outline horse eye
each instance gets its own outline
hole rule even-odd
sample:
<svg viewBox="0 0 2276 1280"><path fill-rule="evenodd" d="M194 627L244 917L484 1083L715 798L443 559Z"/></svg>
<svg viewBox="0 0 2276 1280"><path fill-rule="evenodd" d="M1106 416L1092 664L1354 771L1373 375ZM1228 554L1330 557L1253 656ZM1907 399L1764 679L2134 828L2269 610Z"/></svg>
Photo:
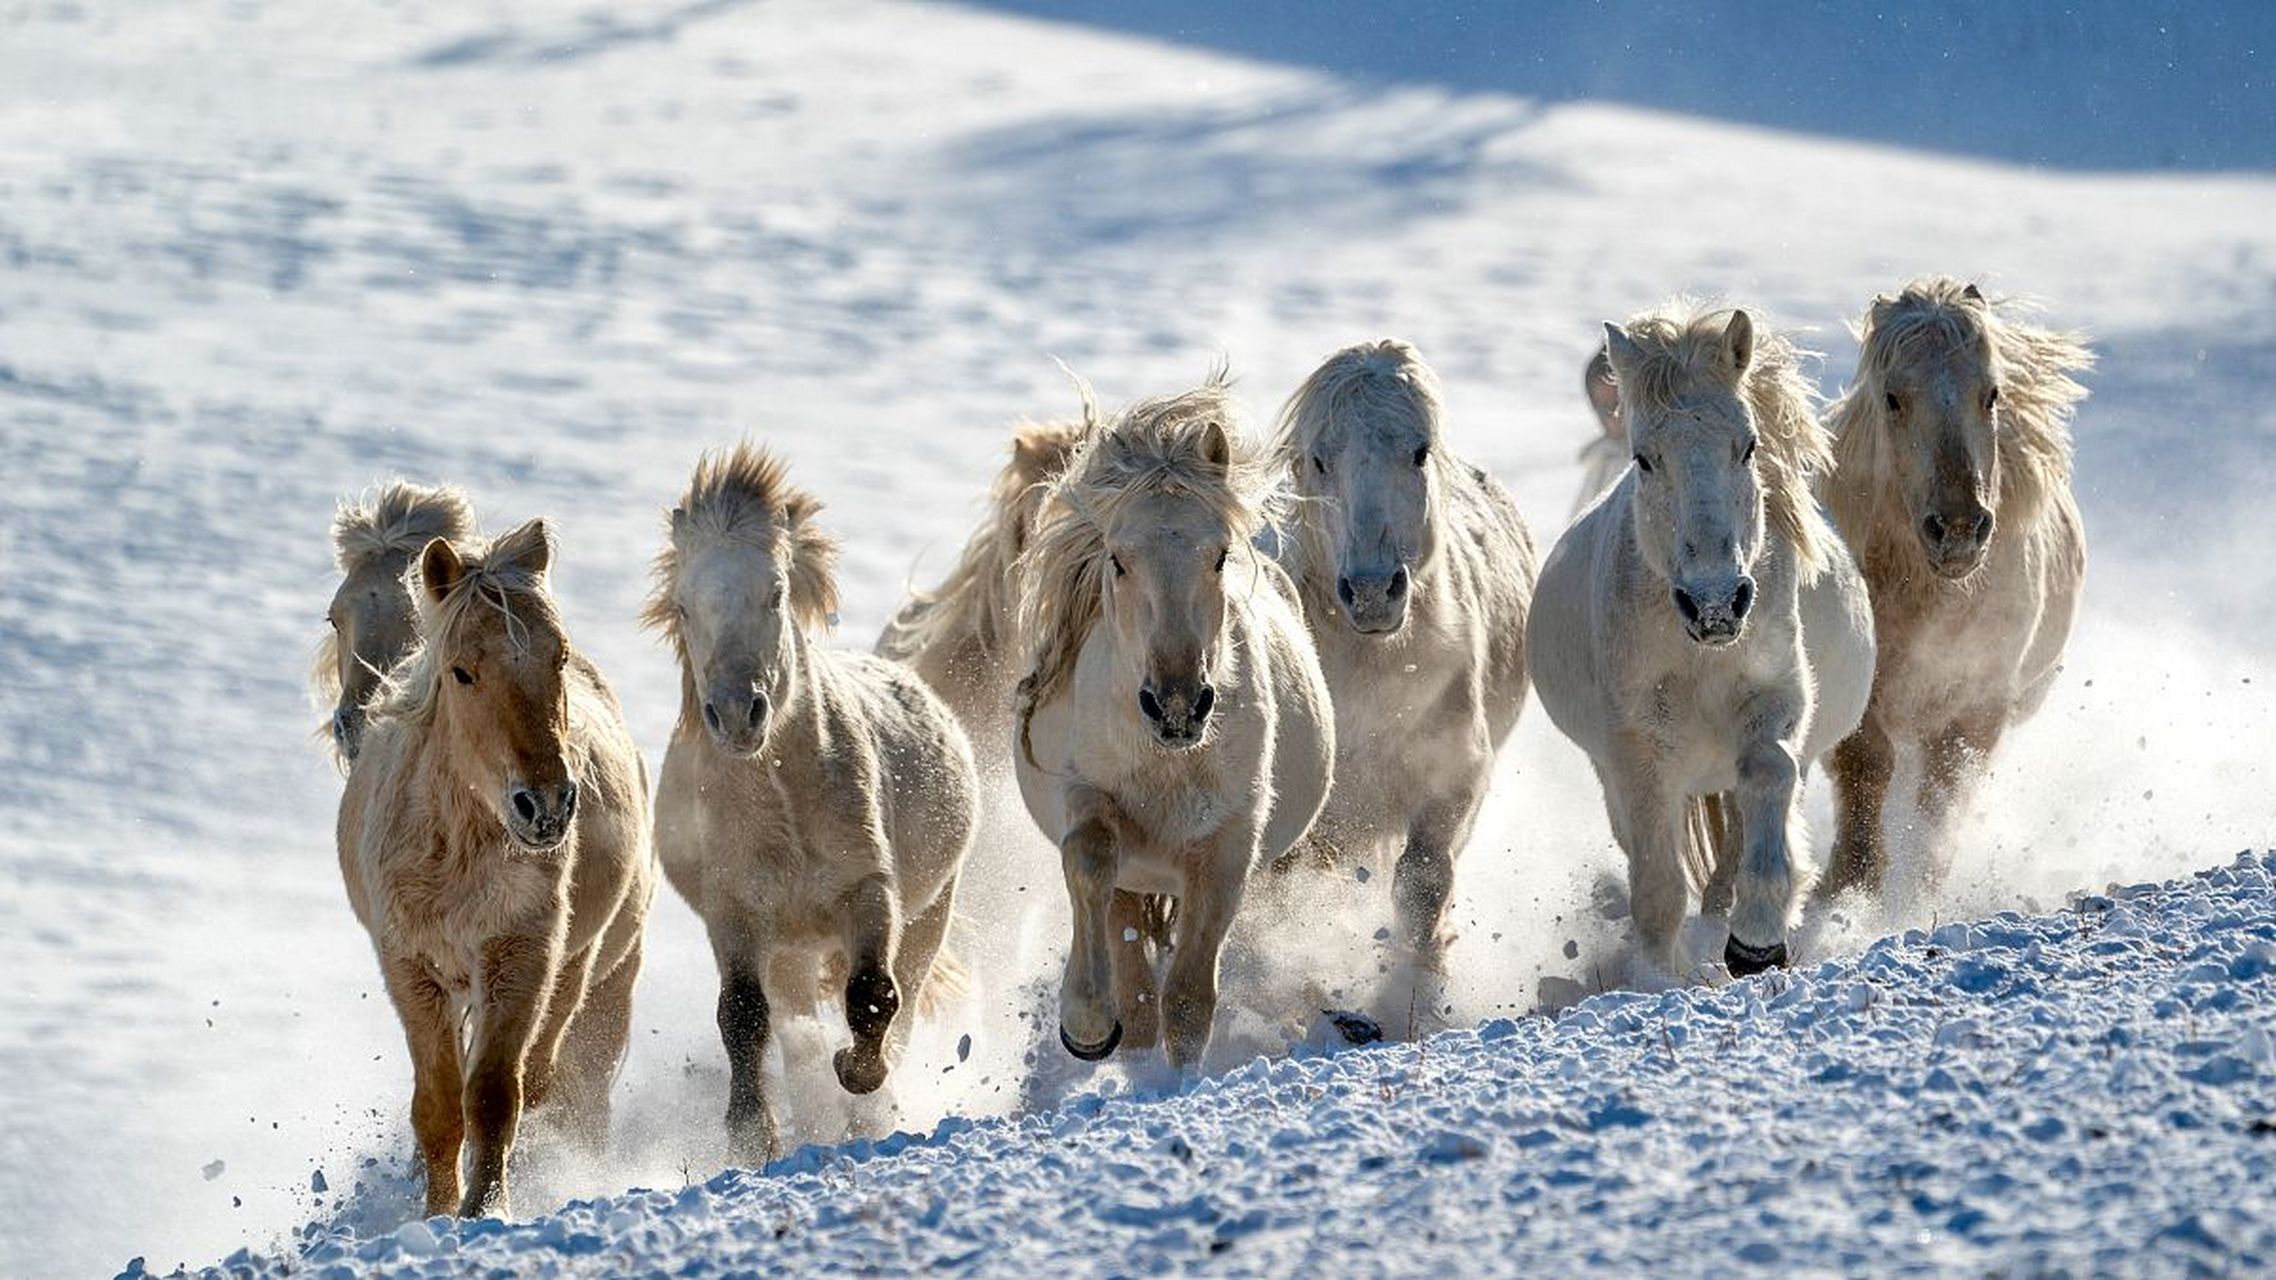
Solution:
<svg viewBox="0 0 2276 1280"><path fill-rule="evenodd" d="M1894 413L1901 412L1901 404L1899 398L1895 392L1888 392L1885 396L1885 403L1888 411Z"/></svg>
<svg viewBox="0 0 2276 1280"><path fill-rule="evenodd" d="M463 667L453 666L452 673L457 682L462 685L469 686L475 684L475 677Z"/></svg>
<svg viewBox="0 0 2276 1280"><path fill-rule="evenodd" d="M768 608L780 609L784 603L786 590L785 586L779 582L773 587L768 600Z"/></svg>
<svg viewBox="0 0 2276 1280"><path fill-rule="evenodd" d="M1999 398L1999 387L1993 386L1987 390L1985 401L1987 411L1996 406Z"/></svg>
<svg viewBox="0 0 2276 1280"><path fill-rule="evenodd" d="M1327 462L1322 456L1313 455L1311 459L1316 474L1324 477L1328 470Z"/></svg>
<svg viewBox="0 0 2276 1280"><path fill-rule="evenodd" d="M1222 573L1229 556L1229 548L1221 549L1215 561L1214 571Z"/></svg>
<svg viewBox="0 0 2276 1280"><path fill-rule="evenodd" d="M1430 446L1426 444L1417 448L1413 456L1413 464L1418 468L1423 466L1427 463L1430 453Z"/></svg>
<svg viewBox="0 0 2276 1280"><path fill-rule="evenodd" d="M1125 575L1126 571L1124 567L1117 556L1110 555L1110 564L1113 570L1115 577L1119 579Z"/></svg>
<svg viewBox="0 0 2276 1280"><path fill-rule="evenodd" d="M339 628L339 621L337 617L328 613L325 617L326 623L336 632Z"/></svg>
<svg viewBox="0 0 2276 1280"><path fill-rule="evenodd" d="M1750 436L1745 443L1740 458L1741 463L1749 462L1756 452L1757 439Z"/></svg>
<svg viewBox="0 0 2276 1280"><path fill-rule="evenodd" d="M1641 472L1645 474L1651 474L1653 470L1651 463L1642 453L1638 452L1633 457L1633 461Z"/></svg>

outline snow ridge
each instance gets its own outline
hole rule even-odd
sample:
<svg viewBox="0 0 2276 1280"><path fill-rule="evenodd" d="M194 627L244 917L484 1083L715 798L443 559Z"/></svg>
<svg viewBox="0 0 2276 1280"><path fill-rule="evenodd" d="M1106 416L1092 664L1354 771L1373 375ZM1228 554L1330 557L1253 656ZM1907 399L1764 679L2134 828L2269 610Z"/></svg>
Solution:
<svg viewBox="0 0 2276 1280"><path fill-rule="evenodd" d="M1959 1272L2185 1274L2269 1266L2276 1247L2276 853L2249 853L2194 878L2074 897L2068 910L2034 917L2011 912L1882 939L1855 956L1715 988L1599 994L1555 1018L1503 1019L1415 1043L1263 1059L1174 1095L1089 1096L1026 1118L945 1121L931 1134L802 1150L758 1174L734 1170L676 1191L632 1191L525 1222L426 1220L368 1240L343 1225L310 1224L286 1256L237 1255L198 1276L435 1276L485 1272L635 1277L859 1271L999 1275L1139 1273L1203 1265L1229 1275L1282 1275L1333 1265L1412 1274L1563 1270L1703 1276L1756 1266L1896 1274Z"/></svg>

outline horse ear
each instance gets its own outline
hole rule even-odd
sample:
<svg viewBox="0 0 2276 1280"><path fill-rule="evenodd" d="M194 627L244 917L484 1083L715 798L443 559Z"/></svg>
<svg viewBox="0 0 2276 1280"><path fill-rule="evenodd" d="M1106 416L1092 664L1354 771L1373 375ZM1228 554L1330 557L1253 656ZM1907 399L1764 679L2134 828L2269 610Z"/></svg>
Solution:
<svg viewBox="0 0 2276 1280"><path fill-rule="evenodd" d="M1754 349L1754 326L1746 310L1733 310L1722 336L1722 364L1726 372L1735 378L1744 374L1750 366Z"/></svg>
<svg viewBox="0 0 2276 1280"><path fill-rule="evenodd" d="M1985 297L1977 285L1973 282L1969 282L1964 286L1963 297L1968 300L1980 303L1985 302Z"/></svg>
<svg viewBox="0 0 2276 1280"><path fill-rule="evenodd" d="M1620 415L1618 387L1609 358L1603 349L1593 354L1584 371L1584 389L1604 436L1617 440L1625 438L1625 425Z"/></svg>
<svg viewBox="0 0 2276 1280"><path fill-rule="evenodd" d="M1222 423L1212 419L1205 426L1201 441L1202 454L1208 462L1219 468L1229 468L1231 463L1231 451L1230 440Z"/></svg>
<svg viewBox="0 0 2276 1280"><path fill-rule="evenodd" d="M529 520L492 543L491 554L499 563L493 567L512 566L536 578L543 578L548 572L553 553L553 538L549 524L542 516Z"/></svg>
<svg viewBox="0 0 2276 1280"><path fill-rule="evenodd" d="M439 605L464 575L464 562L454 546L445 538L438 537L430 540L420 555L419 564L420 579L431 602Z"/></svg>
<svg viewBox="0 0 2276 1280"><path fill-rule="evenodd" d="M1619 368L1626 367L1633 368L1646 357L1641 346L1633 340L1621 326L1607 321L1603 326L1605 337L1604 353L1617 378Z"/></svg>
<svg viewBox="0 0 2276 1280"><path fill-rule="evenodd" d="M684 532L687 521L687 516L685 508L681 506L674 506L669 513L669 528L672 535L676 538Z"/></svg>

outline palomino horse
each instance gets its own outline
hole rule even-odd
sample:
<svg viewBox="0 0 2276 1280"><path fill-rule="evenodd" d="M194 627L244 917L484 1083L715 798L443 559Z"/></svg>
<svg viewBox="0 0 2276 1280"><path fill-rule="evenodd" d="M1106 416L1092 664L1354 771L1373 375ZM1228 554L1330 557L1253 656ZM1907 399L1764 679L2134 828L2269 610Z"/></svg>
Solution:
<svg viewBox="0 0 2276 1280"><path fill-rule="evenodd" d="M372 937L389 994L402 1021L414 1069L413 1125L425 1164L427 1213L508 1214L507 1166L525 1106L559 1108L581 1141L595 1149L607 1138L610 1086L630 1035L630 1003L657 872L649 845L647 774L613 696L592 664L572 649L545 581L553 544L543 521L531 521L480 550L463 552L444 538L430 540L419 558L419 646L390 673L349 774L336 825L341 865L352 907ZM462 1141L471 1149L471 1175L460 1197Z"/></svg>
<svg viewBox="0 0 2276 1280"><path fill-rule="evenodd" d="M879 638L876 653L908 664L956 711L985 770L1008 761L1010 705L1022 655L1016 637L1018 596L1016 566L1050 483L1063 468L1077 438L1076 423L1023 424L1014 430L1012 454L993 483L987 515L970 537L949 576L933 591L913 593Z"/></svg>
<svg viewBox="0 0 2276 1280"><path fill-rule="evenodd" d="M1220 953L1250 878L1301 840L1322 808L1334 759L1334 727L1327 689L1287 576L1250 541L1264 526L1269 478L1264 460L1233 432L1232 409L1221 372L1195 391L1140 403L1105 425L1088 399L1078 450L1053 488L1021 565L1021 631L1030 660L1016 695L1014 771L1036 825L1059 845L1073 910L1073 938L1060 997L1061 1041L1077 1058L1100 1060L1121 1044L1144 1049L1165 1039L1169 1061L1182 1071L1198 1070L1215 1019ZM1174 896L1174 943L1158 993L1147 941L1164 942L1158 904L1140 895Z"/></svg>
<svg viewBox="0 0 2276 1280"><path fill-rule="evenodd" d="M1871 618L1862 578L1814 504L1810 485L1830 459L1791 345L1777 334L1758 334L1746 312L1674 307L1605 330L1634 458L1630 471L1562 536L1544 566L1530 626L1529 653L1540 698L1556 725L1588 753L1603 785L1613 830L1628 859L1633 917L1649 959L1678 976L1689 969L1679 953L1687 862L1694 882L1736 877L1725 962L1737 974L1785 962L1787 930L1811 875L1797 795L1808 764L1853 729L1863 713L1873 662Z"/></svg>
<svg viewBox="0 0 2276 1280"><path fill-rule="evenodd" d="M1832 756L1839 826L1824 894L1860 885L1878 893L1884 876L1883 807L1898 746L1918 746L1925 758L1917 802L1929 837L1931 875L1942 865L1934 847L1955 802L2009 725L2036 711L2057 674L2083 580L2086 554L2082 523L2070 492L2071 450L2068 423L2085 390L2069 376L2093 362L2080 337L2021 324L1969 283L1941 276L1912 282L1898 296L1877 298L1864 318L1858 380L1832 411L1836 467L1824 489L1835 522L1857 552L1867 577L1883 653L1864 723Z"/></svg>
<svg viewBox="0 0 2276 1280"><path fill-rule="evenodd" d="M1444 445L1438 381L1411 345L1388 338L1337 351L1298 388L1281 412L1275 451L1298 500L1280 561L1297 587L1334 700L1337 753L1334 784L1310 843L1324 852L1374 861L1389 846L1399 848L1392 879L1397 945L1410 949L1427 973L1441 969L1441 923L1455 868L1489 785L1497 751L1514 726L1527 695L1524 632L1538 567L1532 539L1513 501L1499 484Z"/></svg>
<svg viewBox="0 0 2276 1280"><path fill-rule="evenodd" d="M475 523L465 493L453 487L425 487L397 480L383 488L369 504L343 503L333 518L331 533L338 567L344 577L327 610L328 629L319 646L312 673L317 692L334 707L322 732L328 734L343 764L354 761L365 722L364 705L379 687L383 677L416 644L416 611L406 576L412 558L436 537L460 541L474 537Z"/></svg>
<svg viewBox="0 0 2276 1280"><path fill-rule="evenodd" d="M668 879L706 922L721 980L717 1019L731 1074L727 1124L733 1158L753 1167L779 1154L776 1124L762 1087L761 1064L775 1014L813 1015L826 986L842 998L853 1043L834 1057L837 1079L853 1095L878 1091L907 1036L904 1003L925 1008L947 976L943 940L951 918L957 879L975 829L978 785L971 749L951 710L903 665L830 648L816 639L836 607L835 544L815 523L821 504L789 483L778 460L746 445L703 458L672 516L643 621L668 639L681 667L681 707L658 786L657 843Z"/></svg>

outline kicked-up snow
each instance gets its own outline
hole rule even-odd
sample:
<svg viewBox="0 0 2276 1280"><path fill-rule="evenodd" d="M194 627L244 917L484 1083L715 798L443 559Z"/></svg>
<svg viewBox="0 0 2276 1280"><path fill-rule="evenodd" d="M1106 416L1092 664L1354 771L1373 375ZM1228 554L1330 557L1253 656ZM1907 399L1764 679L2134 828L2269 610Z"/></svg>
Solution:
<svg viewBox="0 0 2276 1280"><path fill-rule="evenodd" d="M1936 890L1905 865L1892 903L1813 914L1796 940L1803 978L1907 926L2057 908L2071 891L2178 876L2276 836L2268 465L2276 424L2276 178L2253 164L2268 111L2255 7L2095 4L2046 15L1889 17L1820 49L1833 8L1789 32L1683 14L1685 93L1798 49L1799 114L1677 115L1591 91L1595 46L1651 18L1585 14L1575 43L1517 7L1482 27L1452 6L1353 66L1311 56L1400 19L1376 0L1315 5L1263 60L975 7L882 0L519 0L515 3L42 0L0 7L0 974L0 1277L48 1277L278 1251L310 1220L386 1238L414 1212L403 1039L341 888L331 832L341 781L316 738L305 673L336 580L324 536L337 499L391 476L467 486L488 529L548 515L562 538L555 584L572 636L608 673L652 768L677 708L674 662L634 621L666 510L700 451L747 436L783 454L844 545L842 645L866 648L910 581L936 578L968 532L1013 420L1074 410L1060 357L1114 404L1192 384L1221 353L1257 422L1330 350L1387 333L1414 341L1445 382L1450 445L1508 485L1545 546L1571 505L1591 424L1578 377L1602 324L1683 291L1740 299L1826 356L1813 375L1831 393L1855 359L1843 321L1912 274L1943 270L2037 298L2099 351L2077 440L2092 563L2079 629L2047 707L2005 741ZM1534 706L1517 727L1456 880L1444 1001L1375 1000L1388 879L1314 885L1235 930L1212 1084L1138 1108L1170 1127L1279 1078L1361 1082L1349 1123L1405 1163L1317 1165L1320 1221L1384 1224L1371 1259L1429 1247L1415 1201L1492 1169L1553 1171L1515 1127L1446 1119L1395 1138L1360 1121L1396 1070L1420 1107L1467 1039L1252 1068L1324 1033L1319 1007L1368 1007L1398 1040L1563 1006L1624 981L1622 874L1594 776ZM951 940L974 976L972 997L920 1030L893 1082L902 1128L974 1127L891 1160L699 1189L725 1166L715 972L698 921L669 893L657 901L608 1160L563 1168L535 1130L516 1173L526 1214L640 1185L822 1210L812 1194L1070 1125L1064 1099L1159 1086L1144 1063L1075 1064L1048 1019L1068 922L1057 860L1007 794L977 849ZM2157 104L1961 151L1844 124L2087 96L2135 60ZM1249 1209L1225 1197L1159 1222L1095 1223L1086 1185L1035 1207L1035 1236L995 1264L1181 1232L1200 1247ZM835 1148L847 1129L823 1029L786 1028L790 1140ZM1435 74L1450 22L1467 66L1553 63L1539 98ZM1703 1078L1694 1095L1702 1161L1729 1145L1749 1092ZM1737 1229L1701 1179L1662 1234ZM2092 1217L2076 1248L2166 1249L2121 1216ZM2211 1159L2204 1130L2138 1130L2137 1155ZM1529 1081L1543 1023L1520 1022L1494 1062ZM1836 1159L1891 1126L1812 1131L1794 1147ZM1572 1209L1570 1260L1650 1233L1585 1229L1586 1204ZM2187 1019L2140 1060L2151 1073L2190 1071ZM1873 1189L1804 1179L1754 1216ZM1626 1000L1709 1020L1731 993ZM1979 33L1931 69L1902 63L1948 28ZM1664 1119L1587 1138L1600 1151L1683 1127ZM1245 1236L1243 1248L1299 1248L1310 1226ZM2168 149L2200 170L2105 169ZM1806 801L1821 857L1829 827L1822 779ZM1254 5L1241 30L1272 37L1279 5ZM2216 1198L2199 1223L2235 1244ZM1078 1149L1047 1138L1027 1170Z"/></svg>
<svg viewBox="0 0 2276 1280"><path fill-rule="evenodd" d="M1174 1095L1085 1095L1023 1119L948 1119L929 1135L806 1149L759 1172L730 1171L677 1189L627 1191L523 1222L419 1220L365 1239L348 1226L309 1225L288 1252L238 1255L198 1275L720 1277L745 1274L1144 1275L1201 1266L1221 1275L1725 1275L1757 1273L2186 1275L2261 1272L2276 1259L2276 855L2251 852L2194 878L2083 895L2058 913L2001 915L1883 938L1856 955L1714 988L1598 995L1559 1015L1494 1020L1418 1042L1258 1060Z"/></svg>

